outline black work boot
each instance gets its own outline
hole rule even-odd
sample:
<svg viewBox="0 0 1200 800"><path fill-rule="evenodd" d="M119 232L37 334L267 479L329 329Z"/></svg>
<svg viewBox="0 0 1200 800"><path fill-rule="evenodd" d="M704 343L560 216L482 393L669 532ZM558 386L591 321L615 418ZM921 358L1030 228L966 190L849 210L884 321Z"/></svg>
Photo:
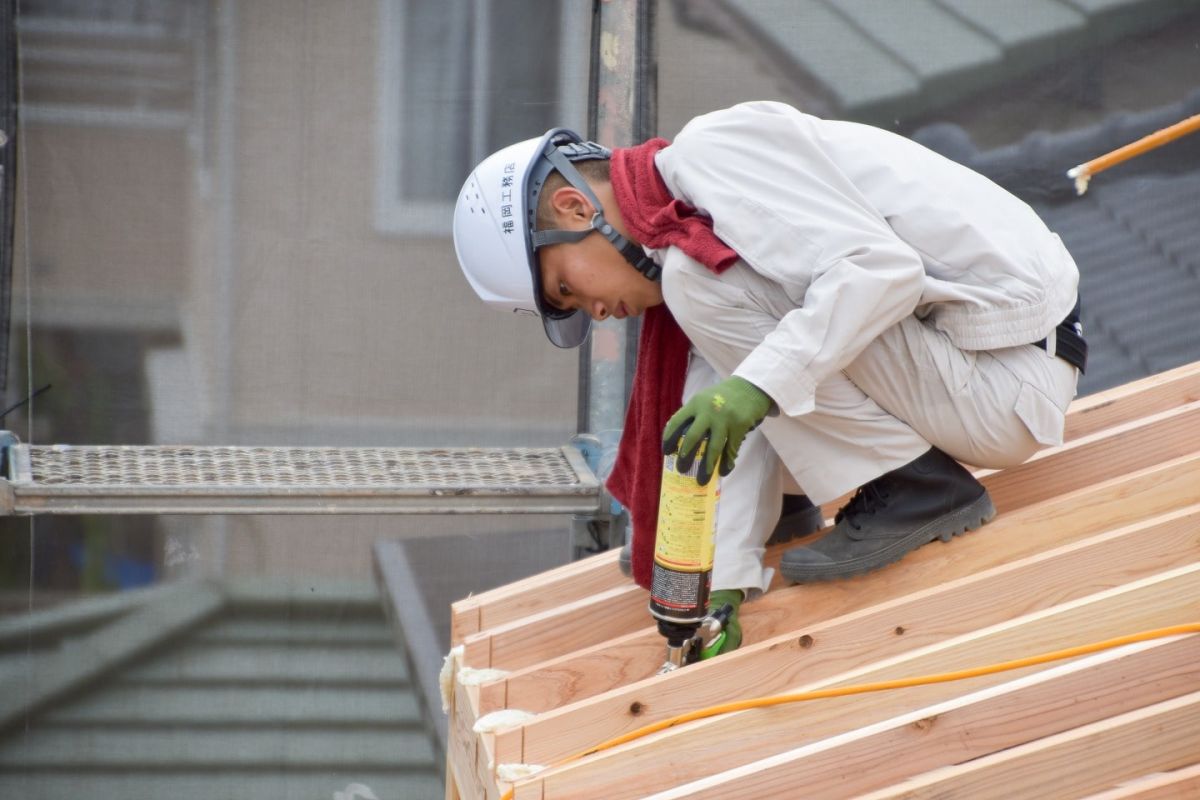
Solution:
<svg viewBox="0 0 1200 800"><path fill-rule="evenodd" d="M966 469L937 448L932 448L917 459L862 486L848 504L836 514L833 530L811 546L792 549L783 555L780 570L784 577L795 583L844 578L869 572L895 562L911 551L935 539L948 542L954 535L978 528L995 517L995 509L985 489Z"/></svg>
<svg viewBox="0 0 1200 800"><path fill-rule="evenodd" d="M825 523L821 509L815 506L806 495L796 495L784 494L780 519L767 542L768 545L786 542L812 534L822 529Z"/></svg>
<svg viewBox="0 0 1200 800"><path fill-rule="evenodd" d="M780 519L768 540L768 544L785 542L811 534L824 527L824 520L820 509L811 502L806 495L794 495L784 494ZM631 542L626 542L619 554L618 564L621 571L627 578L632 574L631 555Z"/></svg>

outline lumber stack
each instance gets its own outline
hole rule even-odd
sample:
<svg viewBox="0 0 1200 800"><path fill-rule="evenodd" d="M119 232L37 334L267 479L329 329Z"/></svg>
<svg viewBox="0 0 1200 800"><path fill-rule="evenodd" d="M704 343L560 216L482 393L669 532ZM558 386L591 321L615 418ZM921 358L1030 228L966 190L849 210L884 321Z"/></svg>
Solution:
<svg viewBox="0 0 1200 800"><path fill-rule="evenodd" d="M1066 443L1012 469L980 473L1000 513L990 525L946 544L934 542L883 571L843 582L797 586L779 585L741 611L745 643L739 651L665 675L656 675L665 648L646 611L647 594L618 572L615 552L604 553L453 604L452 641L461 647L450 695L447 798L538 800L575 798L960 797L1044 797L1144 798L1200 796L1200 636L1188 634L1145 641L1070 659L956 681L739 711L683 724L580 758L574 756L651 723L729 701L969 669L1158 628L1200 622L1200 368L1198 363L1076 401L1069 415ZM478 720L503 710L526 712L492 732L475 732ZM545 767L510 784L498 778L498 764ZM775 563L791 543L767 552Z"/></svg>

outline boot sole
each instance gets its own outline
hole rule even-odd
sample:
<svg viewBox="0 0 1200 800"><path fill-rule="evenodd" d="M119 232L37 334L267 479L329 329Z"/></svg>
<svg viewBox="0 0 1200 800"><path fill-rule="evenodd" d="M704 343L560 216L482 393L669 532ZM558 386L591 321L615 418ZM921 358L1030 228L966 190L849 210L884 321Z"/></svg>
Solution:
<svg viewBox="0 0 1200 800"><path fill-rule="evenodd" d="M818 582L852 577L869 573L890 565L898 561L910 552L937 539L948 543L954 536L978 529L995 517L996 511L987 491L967 505L948 513L909 535L868 556L850 561L833 563L823 566L789 564L785 559L779 567L783 577L794 583Z"/></svg>

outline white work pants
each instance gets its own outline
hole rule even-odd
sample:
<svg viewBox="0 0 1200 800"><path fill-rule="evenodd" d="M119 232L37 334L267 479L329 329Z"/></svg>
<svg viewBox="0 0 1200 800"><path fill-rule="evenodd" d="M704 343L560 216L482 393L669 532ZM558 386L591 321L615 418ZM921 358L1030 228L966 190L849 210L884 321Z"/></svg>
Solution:
<svg viewBox="0 0 1200 800"><path fill-rule="evenodd" d="M1072 365L1031 345L988 351L964 351L952 344L944 334L910 316L878 336L850 365L817 386L815 411L798 417L770 416L742 443L735 469L721 481L713 589L744 588L751 597L768 588L772 574L761 566L765 543L778 520L783 490L801 491L820 506L918 457L933 445L962 462L979 467L999 468L1021 463L1042 447L1061 443L1066 408L1075 394L1078 372ZM747 319L766 314L724 304L719 296L694 293L670 299L671 310L693 344L684 397L729 376L771 328L771 319Z"/></svg>

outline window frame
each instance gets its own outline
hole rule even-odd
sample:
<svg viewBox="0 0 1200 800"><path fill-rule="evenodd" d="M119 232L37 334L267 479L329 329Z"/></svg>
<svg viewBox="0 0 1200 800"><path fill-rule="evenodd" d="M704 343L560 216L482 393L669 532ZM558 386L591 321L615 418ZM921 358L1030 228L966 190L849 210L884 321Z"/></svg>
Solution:
<svg viewBox="0 0 1200 800"><path fill-rule="evenodd" d="M380 23L378 27L376 150L374 192L375 229L381 234L404 236L447 236L451 231L453 200L442 202L405 199L400 193L398 177L401 173L406 113L399 83L405 61L404 44L406 9L415 0L379 0ZM578 2L560 2L554 4L559 10L559 62L557 66L556 102L561 110L562 125L579 129L586 125L587 105L586 81L579 81L579 66L586 72L589 59L576 60L590 49L590 3ZM476 21L471 45L477 56L471 65L473 86L485 85L490 54L487 33L490 29L490 14L497 0L471 0L471 13ZM462 166L464 181L469 170L488 155L486 137L491 92L473 91L470 115L470 163Z"/></svg>

